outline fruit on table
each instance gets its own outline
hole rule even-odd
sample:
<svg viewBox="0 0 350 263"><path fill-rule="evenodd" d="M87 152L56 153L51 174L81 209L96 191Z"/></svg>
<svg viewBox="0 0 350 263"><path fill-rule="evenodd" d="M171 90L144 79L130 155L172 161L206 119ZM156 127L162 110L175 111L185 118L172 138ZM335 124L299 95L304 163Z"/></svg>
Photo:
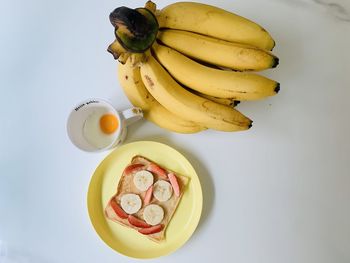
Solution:
<svg viewBox="0 0 350 263"><path fill-rule="evenodd" d="M123 218L121 219L125 219L128 218L128 214L126 214L123 210L117 203L115 199L113 198L110 202L112 208L118 217Z"/></svg>
<svg viewBox="0 0 350 263"><path fill-rule="evenodd" d="M143 115L146 119L163 128L174 132L181 133L196 133L201 131L205 129L204 127L191 121L189 121L175 115L168 110L164 107L156 100L152 96L147 90L142 81L139 67L133 67L131 59L129 59L124 65L120 64L118 70L119 81L126 95L130 101L134 106L139 107L143 110Z"/></svg>
<svg viewBox="0 0 350 263"><path fill-rule="evenodd" d="M139 233L146 235L154 234L159 232L163 229L164 225L160 224L160 225L153 226L148 228L143 228L138 230Z"/></svg>
<svg viewBox="0 0 350 263"><path fill-rule="evenodd" d="M157 37L160 42L190 57L215 65L229 68L241 71L257 71L276 67L280 60L270 52L251 46L240 43L230 42L207 36L185 31L166 29L160 31Z"/></svg>
<svg viewBox="0 0 350 263"><path fill-rule="evenodd" d="M174 79L188 87L201 93L221 98L231 98L233 97L239 100L254 100L277 94L275 90L279 85L279 83L257 74L229 71L217 69L205 66L191 59L172 49L165 46L156 44L152 48L157 59L163 66L170 73Z"/></svg>
<svg viewBox="0 0 350 263"><path fill-rule="evenodd" d="M142 220L132 215L129 215L128 218L128 222L132 225L136 227L143 228L147 228L152 226L148 224Z"/></svg>
<svg viewBox="0 0 350 263"><path fill-rule="evenodd" d="M204 4L192 2L178 2L167 6L158 13L157 17L160 28L168 28L177 29L194 32L224 40L234 42L244 43L264 49L270 50L275 46L275 42L266 30L257 24L247 19L240 16L216 7Z"/></svg>
<svg viewBox="0 0 350 263"><path fill-rule="evenodd" d="M143 82L150 94L170 111L177 115L200 124L205 127L216 130L227 131L234 131L250 129L252 121L236 110L230 107L219 104L199 96L193 94L182 88L158 62L153 56L149 56L146 62L143 63L141 67L141 75Z"/></svg>
<svg viewBox="0 0 350 263"><path fill-rule="evenodd" d="M135 106L142 108L146 119L165 129L180 133L195 133L208 128L221 131L241 131L249 129L252 125L252 121L231 106L237 105L235 101L248 100L256 100L277 94L281 85L276 81L260 75L245 71L258 71L276 67L279 62L278 58L269 51L274 47L275 42L267 31L257 24L243 17L213 6L191 2L177 2L157 11L154 2L148 1L144 8L131 9L126 7L119 7L110 14L110 20L115 29L116 40L108 47L108 51L120 62L118 73L120 83L130 102Z"/></svg>

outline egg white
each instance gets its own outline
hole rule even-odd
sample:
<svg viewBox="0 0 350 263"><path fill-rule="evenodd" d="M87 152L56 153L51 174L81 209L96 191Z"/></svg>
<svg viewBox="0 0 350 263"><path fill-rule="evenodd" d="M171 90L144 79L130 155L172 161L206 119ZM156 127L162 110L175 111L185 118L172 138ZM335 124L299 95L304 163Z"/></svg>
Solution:
<svg viewBox="0 0 350 263"><path fill-rule="evenodd" d="M96 110L90 114L86 119L83 126L83 135L86 140L90 145L99 149L105 148L106 147L110 145L114 140L116 136L116 133L111 134L107 134L103 133L100 127L100 119L104 114L109 113L104 110Z"/></svg>

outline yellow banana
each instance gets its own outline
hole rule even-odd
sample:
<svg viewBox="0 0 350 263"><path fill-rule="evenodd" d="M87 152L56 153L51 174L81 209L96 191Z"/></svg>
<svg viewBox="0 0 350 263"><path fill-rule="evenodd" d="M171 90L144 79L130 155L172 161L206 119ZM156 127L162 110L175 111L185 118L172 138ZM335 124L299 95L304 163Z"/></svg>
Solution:
<svg viewBox="0 0 350 263"><path fill-rule="evenodd" d="M223 131L236 131L250 129L252 121L236 110L231 107L220 104L214 102L191 93L186 90L177 83L156 60L153 56L149 56L146 62L141 65L141 77L147 89L155 99L170 111L177 115L200 124L205 127Z"/></svg>
<svg viewBox="0 0 350 263"><path fill-rule="evenodd" d="M222 98L233 98L237 100L255 100L274 95L279 91L279 83L262 76L256 74L230 71L212 68L200 64L172 49L162 45L154 44L153 48L155 55L158 60L177 81L192 89L211 96Z"/></svg>
<svg viewBox="0 0 350 263"><path fill-rule="evenodd" d="M133 67L131 59L128 59L124 65L120 64L118 68L118 75L120 83L126 95L130 101L134 106L142 108L144 115L146 119L165 129L173 131L179 133L195 133L204 130L205 128L191 121L185 120L175 115L169 111L157 102L147 90L144 85L141 78L140 73L139 67Z"/></svg>
<svg viewBox="0 0 350 263"><path fill-rule="evenodd" d="M191 2L178 2L167 6L157 13L157 17L160 28L169 28L195 32L228 41L244 43L265 49L270 50L274 47L275 42L266 30L257 24L247 19L235 14L216 7L204 4Z"/></svg>
<svg viewBox="0 0 350 263"><path fill-rule="evenodd" d="M258 71L270 68L273 68L277 66L279 62L278 58L273 55L268 51L251 46L242 44L229 42L206 36L186 31L169 29L167 30L163 30L158 33L158 39L166 45L184 54L194 58L208 63L241 71Z"/></svg>

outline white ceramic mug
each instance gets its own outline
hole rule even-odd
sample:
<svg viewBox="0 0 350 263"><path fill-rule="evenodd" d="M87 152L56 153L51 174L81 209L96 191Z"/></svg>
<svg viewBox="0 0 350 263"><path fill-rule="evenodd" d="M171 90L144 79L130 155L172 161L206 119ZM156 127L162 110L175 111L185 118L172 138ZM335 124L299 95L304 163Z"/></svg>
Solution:
<svg viewBox="0 0 350 263"><path fill-rule="evenodd" d="M73 109L69 115L67 122L67 132L70 139L73 144L80 149L89 152L98 152L111 149L117 146L123 142L126 137L127 131L127 126L142 118L143 114L141 109L135 107L121 111L117 111L111 104L111 103L105 100L96 98L94 99L88 99L80 103L75 107ZM84 135L84 126L88 117L97 112L102 112L106 114L113 114L117 118L118 122L118 126L116 131L109 137L110 143L102 147L97 146L88 141Z"/></svg>

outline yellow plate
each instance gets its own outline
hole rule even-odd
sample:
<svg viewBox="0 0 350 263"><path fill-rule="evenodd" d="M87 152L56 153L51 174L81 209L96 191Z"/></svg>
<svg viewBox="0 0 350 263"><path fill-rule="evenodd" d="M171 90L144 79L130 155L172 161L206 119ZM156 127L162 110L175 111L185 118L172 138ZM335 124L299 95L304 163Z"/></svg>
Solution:
<svg viewBox="0 0 350 263"><path fill-rule="evenodd" d="M202 209L202 192L199 179L194 169L188 160L184 156L174 149L166 145L160 143L149 141L138 141L121 146L108 155L98 166L91 179L88 191L87 202L90 219L97 233L106 244L116 251L127 256L135 258L154 258L166 255L180 248L190 237L198 225ZM117 185L123 170L135 155L142 155L174 171L189 177L190 181L186 188L178 207L166 230L166 240L161 243L157 243L150 240L136 231L120 225L107 219L104 214L104 208L111 197L117 191Z"/></svg>

